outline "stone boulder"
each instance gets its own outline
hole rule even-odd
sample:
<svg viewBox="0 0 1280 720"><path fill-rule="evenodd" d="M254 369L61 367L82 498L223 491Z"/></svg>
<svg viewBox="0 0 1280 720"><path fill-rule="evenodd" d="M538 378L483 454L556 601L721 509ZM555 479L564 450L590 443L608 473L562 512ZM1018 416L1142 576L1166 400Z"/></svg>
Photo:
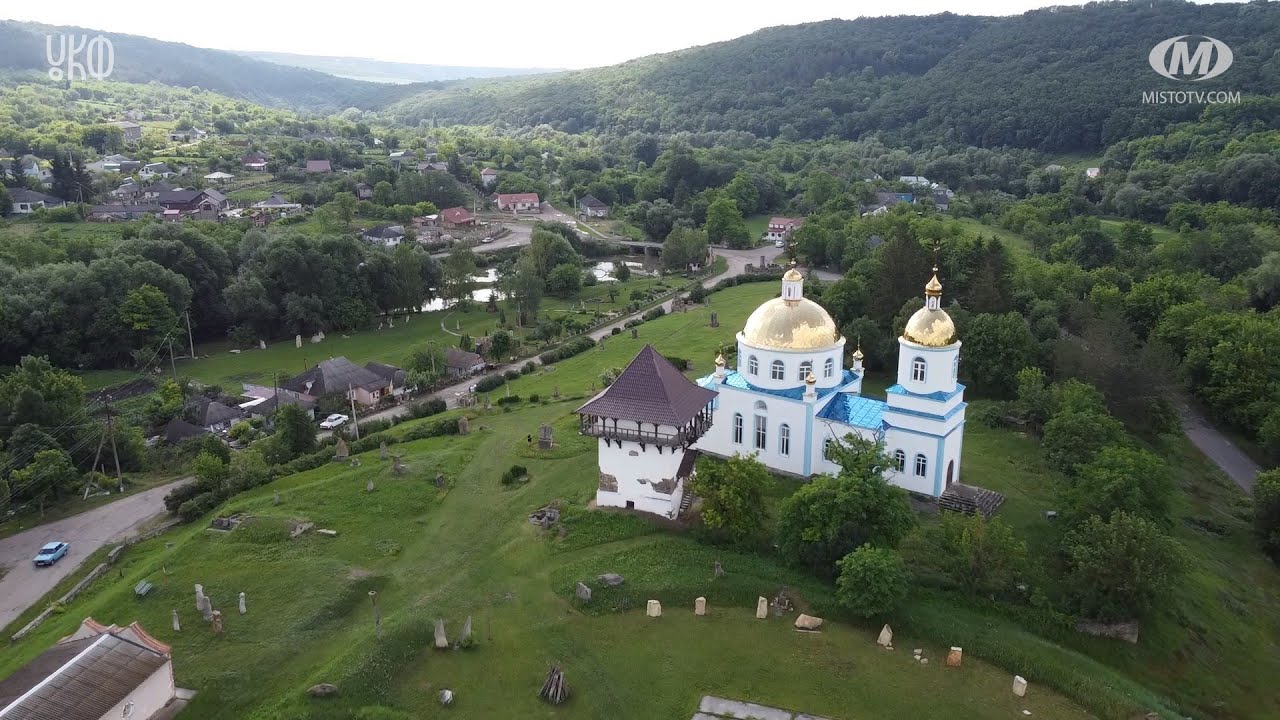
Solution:
<svg viewBox="0 0 1280 720"><path fill-rule="evenodd" d="M615 587L624 583L625 579L623 576L615 573L608 573L598 576L598 580L608 587Z"/></svg>
<svg viewBox="0 0 1280 720"><path fill-rule="evenodd" d="M310 687L307 692L311 697L318 698L329 697L338 694L338 686L327 683L322 683Z"/></svg>
<svg viewBox="0 0 1280 720"><path fill-rule="evenodd" d="M821 618L804 614L800 614L795 621L795 627L800 630L805 630L810 631L817 630L825 621Z"/></svg>
<svg viewBox="0 0 1280 720"><path fill-rule="evenodd" d="M576 597L581 601L585 603L591 601L591 591L590 587L579 581L576 586Z"/></svg>

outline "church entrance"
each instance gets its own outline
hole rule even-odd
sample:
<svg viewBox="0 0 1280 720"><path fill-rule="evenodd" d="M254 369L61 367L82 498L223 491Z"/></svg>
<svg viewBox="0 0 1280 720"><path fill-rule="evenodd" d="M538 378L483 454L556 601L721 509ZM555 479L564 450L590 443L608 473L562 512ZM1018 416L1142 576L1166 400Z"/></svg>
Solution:
<svg viewBox="0 0 1280 720"><path fill-rule="evenodd" d="M950 460L948 464L946 472L946 486L948 487L952 485L954 478L954 460Z"/></svg>

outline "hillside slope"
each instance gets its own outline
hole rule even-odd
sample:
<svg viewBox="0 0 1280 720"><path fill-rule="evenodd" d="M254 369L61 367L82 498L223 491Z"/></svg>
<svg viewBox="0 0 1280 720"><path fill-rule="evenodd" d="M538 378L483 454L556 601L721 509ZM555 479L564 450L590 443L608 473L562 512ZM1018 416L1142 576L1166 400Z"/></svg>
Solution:
<svg viewBox="0 0 1280 720"><path fill-rule="evenodd" d="M402 84L414 82L429 82L476 78L490 78L551 73L560 70L539 68L514 68L423 64L382 61L368 58L308 55L265 51L236 51L239 55L282 65L313 70L340 77L373 82Z"/></svg>
<svg viewBox="0 0 1280 720"><path fill-rule="evenodd" d="M114 67L110 79L123 82L144 83L153 82L182 87L194 86L267 105L321 113L335 112L350 107L375 110L402 94L425 86L392 86L337 77L323 73L244 57L233 53L156 40L138 36L103 32L114 47ZM46 34L86 34L90 37L100 34L97 30L0 21L0 69L47 71Z"/></svg>
<svg viewBox="0 0 1280 720"><path fill-rule="evenodd" d="M1053 151L1097 150L1112 141L1160 130L1169 122L1195 118L1202 106L1142 105L1142 90L1187 90L1190 84L1161 78L1146 63L1151 48L1164 38L1191 33L1210 35L1231 45L1236 60L1228 74L1194 86L1256 94L1280 93L1280 4L1268 3L1197 5L1176 0L1145 1L1040 10L1013 17L988 18L950 15L842 20L766 29L738 39L616 65L540 78L459 83L428 90L394 104L390 111L407 121L483 123L499 121L519 126L546 123L570 132L590 129L653 132L740 130L763 136L815 138L831 135L852 138L879 131L900 142L931 143L947 140L990 147L1010 145Z"/></svg>

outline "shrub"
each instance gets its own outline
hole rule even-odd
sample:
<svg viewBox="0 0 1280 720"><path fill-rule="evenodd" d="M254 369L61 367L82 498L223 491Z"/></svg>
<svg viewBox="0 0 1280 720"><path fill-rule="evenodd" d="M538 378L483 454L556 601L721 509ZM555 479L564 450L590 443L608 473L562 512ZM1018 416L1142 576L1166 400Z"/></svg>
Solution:
<svg viewBox="0 0 1280 720"><path fill-rule="evenodd" d="M898 553L890 548L878 548L865 544L841 558L838 563L837 598L842 605L861 617L871 617L885 614L893 610L905 599L908 589L907 568Z"/></svg>
<svg viewBox="0 0 1280 720"><path fill-rule="evenodd" d="M447 410L447 404L444 399L437 397L431 397L424 401L410 405L409 410L411 418L420 418L427 417L442 413Z"/></svg>
<svg viewBox="0 0 1280 720"><path fill-rule="evenodd" d="M632 289L629 295L629 300L636 301L643 300L647 298L647 292L641 289Z"/></svg>
<svg viewBox="0 0 1280 720"><path fill-rule="evenodd" d="M611 335L617 335L621 333L622 332L622 328L614 326L610 331Z"/></svg>
<svg viewBox="0 0 1280 720"><path fill-rule="evenodd" d="M534 393L529 396L529 403L536 403L540 401L540 394Z"/></svg>
<svg viewBox="0 0 1280 720"><path fill-rule="evenodd" d="M165 495L164 502L167 511L171 513L176 513L183 504L203 492L198 483L193 482L178 486Z"/></svg>
<svg viewBox="0 0 1280 720"><path fill-rule="evenodd" d="M208 491L195 496L181 504L177 511L178 516L182 522L190 522L198 519L210 512L222 502L223 498L220 492L214 491Z"/></svg>
<svg viewBox="0 0 1280 720"><path fill-rule="evenodd" d="M595 346L595 341L588 337L579 337L551 350L542 353L539 357L540 361L545 365L554 363L569 358L587 351Z"/></svg>
<svg viewBox="0 0 1280 720"><path fill-rule="evenodd" d="M1069 410L1057 414L1045 424L1043 432L1042 449L1047 464L1065 474L1074 475L1080 466L1091 462L1096 454L1107 446L1119 444L1126 437L1122 424L1108 415L1095 412L1078 412Z"/></svg>
<svg viewBox="0 0 1280 720"><path fill-rule="evenodd" d="M520 372L516 370L508 370L502 375L506 380L511 381L516 380L520 378Z"/></svg>
<svg viewBox="0 0 1280 720"><path fill-rule="evenodd" d="M1095 515L1067 534L1064 543L1067 567L1064 586L1068 588L1079 611L1087 616L1105 620L1130 619L1147 610L1176 583L1186 567L1185 551L1177 542L1163 533L1154 523L1117 510L1107 522Z"/></svg>
<svg viewBox="0 0 1280 720"><path fill-rule="evenodd" d="M707 296L708 292L701 282L693 284L688 295L688 299L692 302L697 303L703 302Z"/></svg>
<svg viewBox="0 0 1280 720"><path fill-rule="evenodd" d="M506 382L506 378L498 374L482 377L476 384L476 392L489 392L501 386Z"/></svg>
<svg viewBox="0 0 1280 720"><path fill-rule="evenodd" d="M645 312L642 316L644 320L648 321L656 319L665 315L665 310L663 306L657 306Z"/></svg>
<svg viewBox="0 0 1280 720"><path fill-rule="evenodd" d="M1254 529L1262 548L1275 562L1280 563L1280 469L1274 469L1257 475L1254 491Z"/></svg>
<svg viewBox="0 0 1280 720"><path fill-rule="evenodd" d="M495 403L499 406L514 405L519 403L521 399L519 395L511 395L499 398Z"/></svg>
<svg viewBox="0 0 1280 720"><path fill-rule="evenodd" d="M675 356L663 356L682 372L688 369L689 363L688 359Z"/></svg>
<svg viewBox="0 0 1280 720"><path fill-rule="evenodd" d="M531 359L530 361L526 361L520 370L521 374L530 374L536 371L537 366Z"/></svg>
<svg viewBox="0 0 1280 720"><path fill-rule="evenodd" d="M510 485L518 481L523 478L528 478L528 471L526 467L521 465L513 465L501 476L501 481L503 485Z"/></svg>

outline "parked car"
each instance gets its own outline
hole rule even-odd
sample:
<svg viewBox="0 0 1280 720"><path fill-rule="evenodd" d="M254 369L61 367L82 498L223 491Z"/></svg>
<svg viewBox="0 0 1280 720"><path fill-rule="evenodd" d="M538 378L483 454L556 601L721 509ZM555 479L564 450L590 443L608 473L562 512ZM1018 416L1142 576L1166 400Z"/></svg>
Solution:
<svg viewBox="0 0 1280 720"><path fill-rule="evenodd" d="M781 239L775 240L775 248L785 248L786 244L785 240Z"/></svg>
<svg viewBox="0 0 1280 720"><path fill-rule="evenodd" d="M37 566L50 566L66 555L69 550L69 543L58 541L54 541L43 546L35 557L33 562Z"/></svg>
<svg viewBox="0 0 1280 720"><path fill-rule="evenodd" d="M322 429L333 429L341 426L347 422L350 419L348 415L334 413L330 415L319 424Z"/></svg>
<svg viewBox="0 0 1280 720"><path fill-rule="evenodd" d="M493 242L494 238L490 236L488 236L483 238L481 242L484 244L488 244Z"/></svg>

